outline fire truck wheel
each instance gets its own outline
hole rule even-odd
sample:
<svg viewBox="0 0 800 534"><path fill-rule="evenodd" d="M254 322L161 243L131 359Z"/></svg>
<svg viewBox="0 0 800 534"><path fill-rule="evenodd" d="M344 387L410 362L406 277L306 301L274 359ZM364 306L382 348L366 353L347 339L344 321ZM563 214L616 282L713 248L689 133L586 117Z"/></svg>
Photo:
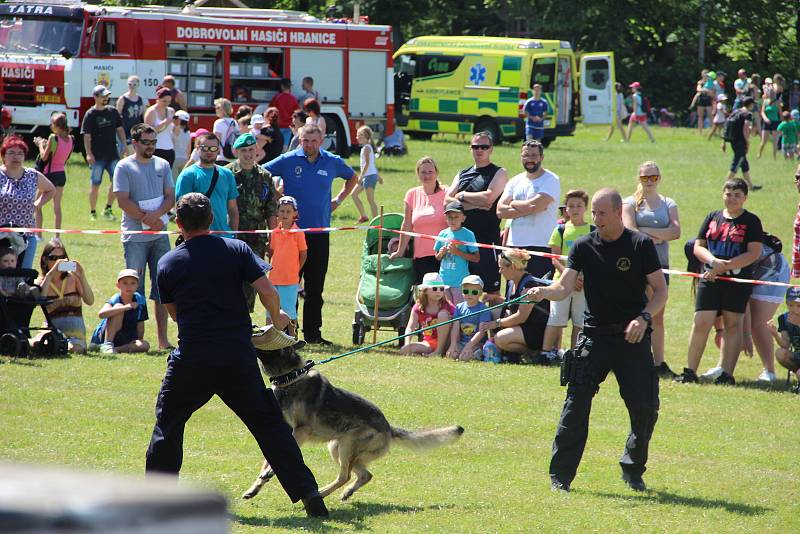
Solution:
<svg viewBox="0 0 800 534"><path fill-rule="evenodd" d="M351 152L351 148L348 144L345 129L337 115L330 114L323 114L327 127L327 131L326 138L331 139L335 146L331 146L329 150L333 151L343 158L349 157Z"/></svg>

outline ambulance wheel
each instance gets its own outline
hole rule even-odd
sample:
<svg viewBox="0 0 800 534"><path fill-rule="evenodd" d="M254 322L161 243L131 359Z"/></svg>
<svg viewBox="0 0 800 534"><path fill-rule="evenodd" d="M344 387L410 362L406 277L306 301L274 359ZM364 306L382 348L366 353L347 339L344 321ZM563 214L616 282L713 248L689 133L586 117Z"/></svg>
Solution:
<svg viewBox="0 0 800 534"><path fill-rule="evenodd" d="M498 124L494 119L486 117L478 120L475 125L473 134L483 131L488 131L492 136L493 144L496 146L501 145L503 141L503 136Z"/></svg>
<svg viewBox="0 0 800 534"><path fill-rule="evenodd" d="M14 333L4 333L0 338L0 353L16 358L23 355L23 350L21 341Z"/></svg>
<svg viewBox="0 0 800 534"><path fill-rule="evenodd" d="M434 133L430 132L420 132L416 131L418 132L408 132L409 137L414 140L424 140L426 141L431 139Z"/></svg>

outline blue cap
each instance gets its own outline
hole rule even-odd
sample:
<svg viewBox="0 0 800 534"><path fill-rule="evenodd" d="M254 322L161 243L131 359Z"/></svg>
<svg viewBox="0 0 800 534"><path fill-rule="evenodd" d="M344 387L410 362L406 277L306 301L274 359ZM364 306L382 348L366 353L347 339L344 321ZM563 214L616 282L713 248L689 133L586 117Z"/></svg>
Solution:
<svg viewBox="0 0 800 534"><path fill-rule="evenodd" d="M786 295L786 302L795 302L800 301L800 287L796 286L792 286L787 290Z"/></svg>

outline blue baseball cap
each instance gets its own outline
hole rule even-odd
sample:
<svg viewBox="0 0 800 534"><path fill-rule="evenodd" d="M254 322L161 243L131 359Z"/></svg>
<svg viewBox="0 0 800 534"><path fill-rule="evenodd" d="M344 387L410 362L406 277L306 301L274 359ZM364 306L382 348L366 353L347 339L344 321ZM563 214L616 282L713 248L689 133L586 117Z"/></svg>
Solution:
<svg viewBox="0 0 800 534"><path fill-rule="evenodd" d="M786 293L786 302L796 302L800 301L800 287L794 286L788 289Z"/></svg>

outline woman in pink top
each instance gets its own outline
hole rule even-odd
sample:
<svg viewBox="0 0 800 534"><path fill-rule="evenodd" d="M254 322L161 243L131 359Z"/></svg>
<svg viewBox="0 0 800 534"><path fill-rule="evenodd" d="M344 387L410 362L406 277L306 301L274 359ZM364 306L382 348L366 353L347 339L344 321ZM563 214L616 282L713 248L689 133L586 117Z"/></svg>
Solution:
<svg viewBox="0 0 800 534"><path fill-rule="evenodd" d="M411 189L406 193L404 201L405 209L402 230L435 236L448 225L444 214L445 192L438 181L439 171L435 161L429 156L425 156L416 163L416 172L421 185ZM419 238L414 241L413 260L416 276L416 284L422 283L423 276L427 273L439 271L439 261L435 259L434 245L435 241L431 238ZM399 248L391 256L392 260L405 255L410 239L408 235L402 234L400 238Z"/></svg>
<svg viewBox="0 0 800 534"><path fill-rule="evenodd" d="M55 187L55 193L53 197L53 204L55 220L55 228L61 229L62 219L61 201L66 181L65 167L74 147L74 139L69 133L66 114L62 112L55 112L50 119L50 127L52 134L46 139L37 136L34 141L38 148L40 157L45 163L44 174Z"/></svg>

